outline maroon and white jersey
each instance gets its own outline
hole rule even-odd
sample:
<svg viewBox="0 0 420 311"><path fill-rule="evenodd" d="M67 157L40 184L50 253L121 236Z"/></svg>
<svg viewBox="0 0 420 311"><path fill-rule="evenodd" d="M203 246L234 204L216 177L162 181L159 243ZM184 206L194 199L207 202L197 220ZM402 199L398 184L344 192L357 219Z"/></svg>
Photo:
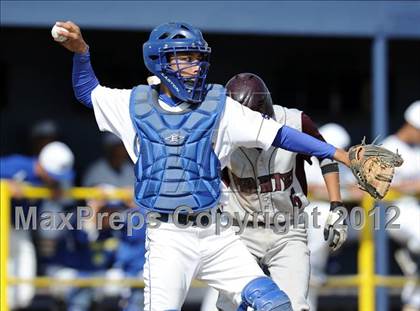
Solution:
<svg viewBox="0 0 420 311"><path fill-rule="evenodd" d="M267 212L272 216L279 211L283 213L288 212L293 216L293 206L297 206L301 210L308 205L306 180L304 172L304 162L305 156L279 148L271 147L267 150L239 147L231 155L227 173L230 190L229 203L225 210L231 213L237 212L242 221L246 211L250 216L259 213L258 220L264 222ZM323 139L310 118L301 111L294 109L290 109L274 105L275 121L311 135L319 139ZM332 160L323 160L321 165L330 164ZM252 221L253 217L249 217L247 221Z"/></svg>

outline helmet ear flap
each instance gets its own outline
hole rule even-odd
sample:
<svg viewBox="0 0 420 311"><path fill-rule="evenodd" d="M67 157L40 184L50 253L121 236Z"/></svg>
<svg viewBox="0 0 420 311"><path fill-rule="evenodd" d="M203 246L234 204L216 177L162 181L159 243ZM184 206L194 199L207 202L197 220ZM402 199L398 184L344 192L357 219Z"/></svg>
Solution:
<svg viewBox="0 0 420 311"><path fill-rule="evenodd" d="M149 58L153 61L155 61L160 58L159 57L158 55L149 55Z"/></svg>

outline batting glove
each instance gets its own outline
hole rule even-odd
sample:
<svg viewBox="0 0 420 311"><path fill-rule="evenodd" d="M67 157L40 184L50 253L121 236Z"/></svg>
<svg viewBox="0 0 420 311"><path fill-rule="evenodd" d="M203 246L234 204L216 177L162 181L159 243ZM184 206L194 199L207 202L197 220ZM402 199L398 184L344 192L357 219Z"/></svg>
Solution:
<svg viewBox="0 0 420 311"><path fill-rule="evenodd" d="M344 206L342 202L334 201L330 203L330 209L328 217L326 223L324 227L324 239L328 244L331 250L335 251L340 248L347 238L348 227L346 223L345 218Z"/></svg>

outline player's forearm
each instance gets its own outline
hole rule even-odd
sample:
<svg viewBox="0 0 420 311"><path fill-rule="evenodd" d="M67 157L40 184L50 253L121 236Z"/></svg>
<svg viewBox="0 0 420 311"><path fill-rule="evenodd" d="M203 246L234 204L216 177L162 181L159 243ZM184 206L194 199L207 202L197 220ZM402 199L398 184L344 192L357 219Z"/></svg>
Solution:
<svg viewBox="0 0 420 311"><path fill-rule="evenodd" d="M93 107L91 99L91 94L94 89L99 85L99 82L95 75L95 74L91 65L90 58L89 50L87 50L83 53L75 53L73 59L73 65L72 80L74 93L78 101L91 108Z"/></svg>
<svg viewBox="0 0 420 311"><path fill-rule="evenodd" d="M413 195L420 194L420 180L404 180L406 181L401 181L392 185L392 188L395 190L404 194Z"/></svg>
<svg viewBox="0 0 420 311"><path fill-rule="evenodd" d="M344 164L348 167L350 167L350 161L349 157L348 152L342 149L339 149L337 148L335 153L333 157L333 159Z"/></svg>
<svg viewBox="0 0 420 311"><path fill-rule="evenodd" d="M341 149L336 148L332 145L325 142L319 140L309 135L296 130L287 126L282 126L278 131L276 136L273 141L272 146L285 149L294 152L314 156L320 158L326 158L333 159L342 163L346 165L346 166L350 166L350 161L347 152Z"/></svg>
<svg viewBox="0 0 420 311"><path fill-rule="evenodd" d="M324 180L328 193L329 201L331 202L336 201L340 202L342 201L341 197L339 179L339 173L337 172L332 172L327 174L323 175Z"/></svg>
<svg viewBox="0 0 420 311"><path fill-rule="evenodd" d="M272 144L275 147L282 148L294 152L318 157L319 158L327 158L332 159L337 151L335 147L325 142L319 140L309 135L294 129L287 126L282 126L279 130Z"/></svg>

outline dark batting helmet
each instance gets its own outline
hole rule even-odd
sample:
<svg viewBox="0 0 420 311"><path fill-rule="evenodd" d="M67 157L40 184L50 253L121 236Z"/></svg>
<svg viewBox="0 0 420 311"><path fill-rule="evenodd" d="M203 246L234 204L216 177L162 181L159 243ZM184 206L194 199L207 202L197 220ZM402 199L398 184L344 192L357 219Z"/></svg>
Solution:
<svg viewBox="0 0 420 311"><path fill-rule="evenodd" d="M270 93L263 80L258 76L254 74L250 73L240 73L231 78L226 84L227 94L229 96L243 105L255 111L258 111L273 118L274 114L272 99Z"/></svg>

